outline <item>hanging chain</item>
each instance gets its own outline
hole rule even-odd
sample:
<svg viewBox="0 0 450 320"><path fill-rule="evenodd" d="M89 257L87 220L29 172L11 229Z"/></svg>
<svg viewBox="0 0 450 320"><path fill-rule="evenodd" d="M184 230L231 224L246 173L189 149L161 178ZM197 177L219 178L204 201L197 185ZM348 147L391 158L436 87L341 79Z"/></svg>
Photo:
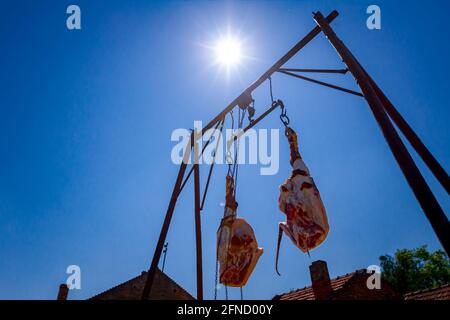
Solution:
<svg viewBox="0 0 450 320"><path fill-rule="evenodd" d="M287 116L287 112L285 107L281 100L278 100L279 105L280 103L281 110L280 119L281 121L284 125L286 127L289 125L290 121L289 117Z"/></svg>
<svg viewBox="0 0 450 320"><path fill-rule="evenodd" d="M217 300L217 292L219 283L218 274L219 262L217 254L216 255L216 260L215 275L215 279L214 296L214 300Z"/></svg>
<svg viewBox="0 0 450 320"><path fill-rule="evenodd" d="M238 113L237 126L237 130L238 130L234 153L234 160L232 157L231 150L230 150L236 136L234 132L234 118L233 111L230 111L231 123L231 128L233 132L232 136L227 142L227 152L226 157L228 165L228 171L227 175L232 176L234 180L234 186L233 195L235 196L237 187L238 169L239 142L239 136L241 132L246 113L246 108L241 113L241 108L239 108ZM219 263L218 250L216 253L215 286L214 289L214 299L217 300L217 294L219 283ZM228 288L225 284L225 292L226 300L228 300ZM221 231L218 238L221 239Z"/></svg>
<svg viewBox="0 0 450 320"><path fill-rule="evenodd" d="M274 103L273 92L272 81L271 77L267 78L269 79L269 82L270 96L272 104Z"/></svg>
<svg viewBox="0 0 450 320"><path fill-rule="evenodd" d="M272 106L276 105L274 104L279 104L281 108L281 112L280 119L286 128L289 125L290 121L289 117L287 115L286 109L282 101L280 100L275 101L273 97L273 89L272 80L270 76L269 79L269 83L270 95Z"/></svg>
<svg viewBox="0 0 450 320"><path fill-rule="evenodd" d="M253 118L255 114L255 101L256 100L252 99L252 105L247 107L248 113L248 120L250 124L253 123L254 119Z"/></svg>
<svg viewBox="0 0 450 320"><path fill-rule="evenodd" d="M226 160L228 164L228 170L227 175L232 175L232 165L234 161L233 161L230 149L233 142L234 135L227 142L227 149ZM231 128L233 132L234 130L234 121L233 110L231 110L229 114L230 114L231 120Z"/></svg>
<svg viewBox="0 0 450 320"><path fill-rule="evenodd" d="M240 144L240 138L237 139L235 154L235 161L233 170L234 180L234 195L236 195L236 191L238 182L238 170L239 166L238 161L239 152ZM242 112L242 117L239 109L239 117L238 130L239 130L238 134L241 134L240 130L242 130L243 123L245 116L246 112L245 108Z"/></svg>
<svg viewBox="0 0 450 320"><path fill-rule="evenodd" d="M238 113L237 126L237 130L238 131L234 132L235 123L233 111L230 111L231 123L232 135L227 142L227 147L226 160L228 164L228 170L227 175L231 176L234 178L236 174L236 169L238 165L239 145L239 138L242 133L243 122L246 114L245 108L241 113L241 109L239 107ZM231 152L231 147L236 139L237 141L235 144L234 159Z"/></svg>
<svg viewBox="0 0 450 320"><path fill-rule="evenodd" d="M231 146L234 140L234 120L233 109L229 112L231 120L231 128L233 133L231 138L227 142L226 160L228 164L228 170L227 175L234 177L235 169L235 159L233 160L231 152ZM218 247L216 250L216 263L215 278L214 299L217 300L217 294L219 283L219 260ZM222 238L222 227L221 229L218 238L220 242ZM227 288L225 285L226 300L228 300L228 295ZM239 118L238 120L238 126L239 124ZM239 111L240 114L240 108Z"/></svg>

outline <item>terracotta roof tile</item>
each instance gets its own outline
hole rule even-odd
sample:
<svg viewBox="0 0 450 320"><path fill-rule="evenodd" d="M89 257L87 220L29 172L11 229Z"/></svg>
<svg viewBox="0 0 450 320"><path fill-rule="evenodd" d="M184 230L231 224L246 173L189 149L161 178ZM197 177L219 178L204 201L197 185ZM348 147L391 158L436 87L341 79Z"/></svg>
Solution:
<svg viewBox="0 0 450 320"><path fill-rule="evenodd" d="M307 287L290 292L278 295L273 298L276 300L315 300L313 290L311 286ZM342 288L354 275L361 270L356 271L333 279L331 279L331 285L334 292Z"/></svg>
<svg viewBox="0 0 450 320"><path fill-rule="evenodd" d="M450 300L450 284L446 284L435 288L422 290L417 291L406 294L404 297L405 300Z"/></svg>

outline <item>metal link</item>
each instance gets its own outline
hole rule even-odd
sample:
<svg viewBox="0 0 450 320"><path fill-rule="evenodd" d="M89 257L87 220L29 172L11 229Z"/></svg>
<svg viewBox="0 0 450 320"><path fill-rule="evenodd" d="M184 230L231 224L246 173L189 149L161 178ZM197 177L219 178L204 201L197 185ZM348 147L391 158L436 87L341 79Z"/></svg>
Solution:
<svg viewBox="0 0 450 320"><path fill-rule="evenodd" d="M277 102L280 105L281 109L280 119L281 121L284 125L286 128L289 125L290 121L289 117L287 116L287 112L285 107L282 101L281 100L277 100L276 104Z"/></svg>

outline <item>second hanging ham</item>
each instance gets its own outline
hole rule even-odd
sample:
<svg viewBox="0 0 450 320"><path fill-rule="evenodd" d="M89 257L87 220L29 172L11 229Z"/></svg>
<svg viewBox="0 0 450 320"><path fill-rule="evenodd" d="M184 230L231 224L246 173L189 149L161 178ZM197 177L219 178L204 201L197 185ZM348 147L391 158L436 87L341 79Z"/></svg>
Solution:
<svg viewBox="0 0 450 320"><path fill-rule="evenodd" d="M321 244L327 236L329 229L327 215L318 190L299 152L298 147L297 135L294 130L286 126L286 134L290 148L290 161L292 168L291 176L280 186L279 207L282 212L286 214L286 222L280 222L279 227L279 235L276 259L276 268L278 273L278 255L282 233L284 232L302 252L307 253L312 249Z"/></svg>
<svg viewBox="0 0 450 320"><path fill-rule="evenodd" d="M234 194L234 179L230 176L226 176L226 200L224 216L217 233L217 257L220 265L219 272L219 279L221 284L234 287L240 287L244 286L254 269L259 258L263 254L263 249L259 247L252 227L242 218L236 217L237 204Z"/></svg>

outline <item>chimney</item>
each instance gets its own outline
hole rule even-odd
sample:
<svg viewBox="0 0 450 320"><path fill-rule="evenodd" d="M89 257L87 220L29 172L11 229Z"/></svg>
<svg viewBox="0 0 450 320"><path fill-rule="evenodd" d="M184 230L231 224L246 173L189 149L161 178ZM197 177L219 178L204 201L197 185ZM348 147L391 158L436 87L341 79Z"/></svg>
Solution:
<svg viewBox="0 0 450 320"><path fill-rule="evenodd" d="M68 292L69 290L67 285L65 284L61 284L59 287L59 291L58 293L57 300L67 300Z"/></svg>
<svg viewBox="0 0 450 320"><path fill-rule="evenodd" d="M329 300L333 292L326 262L319 260L312 263L309 268L312 282L312 286L314 294L316 300Z"/></svg>

